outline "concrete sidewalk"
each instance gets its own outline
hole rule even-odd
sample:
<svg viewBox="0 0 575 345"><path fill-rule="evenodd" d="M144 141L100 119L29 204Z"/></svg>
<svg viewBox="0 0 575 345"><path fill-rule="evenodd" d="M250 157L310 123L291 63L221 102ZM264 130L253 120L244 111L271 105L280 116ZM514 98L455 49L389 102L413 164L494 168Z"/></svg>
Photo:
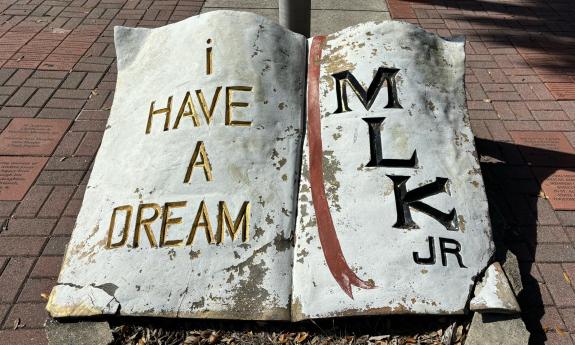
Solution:
<svg viewBox="0 0 575 345"><path fill-rule="evenodd" d="M312 0L311 23L311 35L326 35L356 24L369 21L380 21L390 19L390 17L385 0L350 1L340 0ZM265 16L278 22L278 0L249 0L245 1L229 0L207 0L202 8L201 13L205 12L223 9L245 11L251 12Z"/></svg>

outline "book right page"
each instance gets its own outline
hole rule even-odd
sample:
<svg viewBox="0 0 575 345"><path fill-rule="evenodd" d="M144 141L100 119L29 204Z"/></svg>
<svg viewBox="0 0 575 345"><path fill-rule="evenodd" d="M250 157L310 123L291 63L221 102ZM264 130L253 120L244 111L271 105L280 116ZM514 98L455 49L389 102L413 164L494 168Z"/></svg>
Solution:
<svg viewBox="0 0 575 345"><path fill-rule="evenodd" d="M486 197L465 103L464 76L464 40L448 41L407 23L389 21L380 24L368 23L352 27L326 37L314 37L309 40L307 99L307 122L298 205L293 276L292 320L351 315L380 314L460 314L464 311L476 278L494 254Z"/></svg>

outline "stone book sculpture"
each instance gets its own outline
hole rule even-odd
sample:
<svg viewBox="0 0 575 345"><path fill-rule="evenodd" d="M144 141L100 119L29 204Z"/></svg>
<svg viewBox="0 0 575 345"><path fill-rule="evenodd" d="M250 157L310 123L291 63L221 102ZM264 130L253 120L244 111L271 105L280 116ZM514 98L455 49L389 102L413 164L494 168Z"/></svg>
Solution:
<svg viewBox="0 0 575 345"><path fill-rule="evenodd" d="M493 247L486 197L465 105L463 40L446 40L410 24L398 22L366 23L326 36L306 38L254 14L219 10L156 29L116 27L115 32L118 74L113 106L58 281L50 296L47 308L53 317L111 314L170 317L287 320L370 314L464 314L476 284L492 259ZM493 298L482 296L483 306L494 309Z"/></svg>

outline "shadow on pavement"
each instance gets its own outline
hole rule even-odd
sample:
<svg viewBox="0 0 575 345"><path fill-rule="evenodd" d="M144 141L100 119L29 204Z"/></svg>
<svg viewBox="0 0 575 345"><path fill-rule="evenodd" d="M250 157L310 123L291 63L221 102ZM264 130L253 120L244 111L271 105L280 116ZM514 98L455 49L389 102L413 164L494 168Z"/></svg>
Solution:
<svg viewBox="0 0 575 345"><path fill-rule="evenodd" d="M552 74L575 77L575 24L572 19L575 15L575 7L571 0L521 0L500 2L477 0L409 0L410 3L436 6L455 11L451 13L442 13L442 18L446 20L452 19L458 21L453 31L459 31L469 37L476 36L480 37L482 41L490 41L501 42L503 46L515 47L523 54L529 54L528 62L531 67L538 69L545 74ZM457 10L465 11L457 13Z"/></svg>
<svg viewBox="0 0 575 345"><path fill-rule="evenodd" d="M477 149L480 155L481 167L484 178L490 211L494 239L496 246L496 259L504 263L508 249L518 258L523 289L518 295L518 300L522 309L522 316L531 335L530 344L534 345L543 344L546 339L544 326L540 323L544 313L544 303L537 279L532 275L538 244L537 230L539 222L538 197L541 187L541 183L557 170L575 171L575 155L560 152L489 140L476 138ZM525 161L525 157L538 157L546 162L553 162L555 166L564 165L568 167L545 167L549 169L540 169L537 178L534 174L529 163Z"/></svg>

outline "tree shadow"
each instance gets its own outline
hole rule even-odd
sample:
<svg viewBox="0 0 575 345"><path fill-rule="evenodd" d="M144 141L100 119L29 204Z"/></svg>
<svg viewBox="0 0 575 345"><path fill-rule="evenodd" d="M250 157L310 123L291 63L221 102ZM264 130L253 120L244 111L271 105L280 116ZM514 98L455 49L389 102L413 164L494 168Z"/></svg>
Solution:
<svg viewBox="0 0 575 345"><path fill-rule="evenodd" d="M503 264L506 259L508 250L518 258L523 289L517 295L522 311L522 317L531 334L530 345L544 344L546 337L546 331L541 323L541 319L545 313L543 300L538 281L532 274L534 267L538 242L537 229L539 223L538 196L543 182L559 169L575 172L575 155L562 152L476 138L477 149L480 156L481 166L487 195L496 251L495 258ZM533 172L537 170L537 177Z"/></svg>
<svg viewBox="0 0 575 345"><path fill-rule="evenodd" d="M497 2L481 0L409 0L410 3L437 6L451 11L446 13L441 13L441 19L457 21L448 26L454 35L462 34L471 37L475 36L480 37L482 41L493 41L505 43L509 46L517 48L529 65L544 74L554 74L560 76L575 78L575 24L572 19L575 14L575 8L572 1L560 0L541 0L506 2ZM416 5L415 12L419 11Z"/></svg>

